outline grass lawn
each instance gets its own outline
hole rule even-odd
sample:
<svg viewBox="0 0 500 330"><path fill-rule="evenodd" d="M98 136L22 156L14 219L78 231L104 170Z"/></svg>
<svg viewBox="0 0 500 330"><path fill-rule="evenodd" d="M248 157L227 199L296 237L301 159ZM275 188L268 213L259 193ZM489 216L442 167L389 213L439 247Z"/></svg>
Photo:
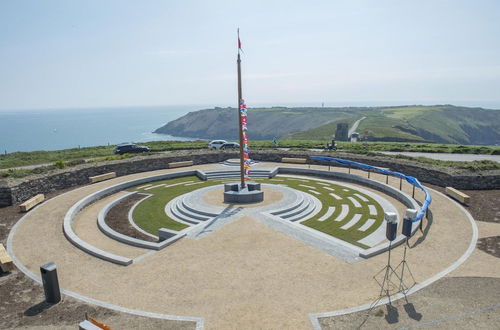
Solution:
<svg viewBox="0 0 500 330"><path fill-rule="evenodd" d="M358 191L337 184L314 180L302 179L278 176L276 178L264 180L257 180L263 183L282 184L294 189L300 190L318 198L322 204L322 209L314 217L303 222L301 224L317 230L363 248L370 248L358 241L372 233L379 227L383 220L384 216L382 206L371 197ZM360 220L348 229L340 228L352 219L355 214L361 214ZM348 214L340 221L334 221L340 215L342 204L346 204L349 209ZM319 221L327 212L330 207L335 207L335 211L325 221ZM368 219L372 219L376 221L364 231L358 230L365 224ZM370 215L369 208L370 204L374 206L376 210L376 215ZM356 199L361 205L361 207L356 207L348 197ZM342 199L337 200L329 194L333 193ZM320 193L319 195L310 192L310 189ZM362 196L367 201L364 201L358 196ZM309 186L314 188L305 187Z"/></svg>
<svg viewBox="0 0 500 330"><path fill-rule="evenodd" d="M357 241L367 236L377 229L383 220L383 209L373 198L356 190L332 183L306 179L284 177L280 176L272 179L257 179L258 182L270 184L279 184L311 194L322 202L322 208L314 217L302 223L304 225L363 248L369 247ZM130 188L128 190L152 195L138 204L133 213L134 220L138 226L155 236L160 228L165 228L178 231L189 227L167 216L164 210L167 203L178 196L198 189L223 183L233 179L201 181L196 175L179 178L153 182L149 184ZM340 228L348 223L356 213L361 214L360 220L348 229ZM341 214L341 204L348 205L349 213L340 221L334 221ZM319 221L328 211L329 207L335 207L335 211L325 221ZM364 231L359 230L369 218L376 221ZM356 207L348 197L355 198L362 206ZM370 215L369 204L374 206L376 210L376 215ZM338 200L329 195L333 192L342 199ZM313 190L320 193L320 195L314 194L309 190ZM185 185L190 183L200 183L193 185Z"/></svg>
<svg viewBox="0 0 500 330"><path fill-rule="evenodd" d="M152 234L157 235L160 228L165 228L178 231L188 227L188 226L182 223L178 222L167 216L164 209L166 204L174 198L186 193L205 187L222 183L214 180L203 181L194 176L185 177L153 182L148 186L143 185L136 187L129 188L128 191L137 191L141 193L151 194L153 195L140 202L134 210L133 215L134 220L139 227ZM187 186L183 184L192 182L202 182L199 184ZM176 186L167 187L174 184ZM148 188L158 186L151 189Z"/></svg>

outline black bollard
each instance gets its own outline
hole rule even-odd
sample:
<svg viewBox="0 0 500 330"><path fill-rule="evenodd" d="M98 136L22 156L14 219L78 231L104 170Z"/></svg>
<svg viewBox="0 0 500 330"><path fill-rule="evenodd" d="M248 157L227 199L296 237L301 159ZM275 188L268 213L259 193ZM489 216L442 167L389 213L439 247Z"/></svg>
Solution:
<svg viewBox="0 0 500 330"><path fill-rule="evenodd" d="M40 271L42 276L42 280L46 301L47 303L56 304L60 302L61 300L60 290L58 281L56 265L52 262L40 266Z"/></svg>

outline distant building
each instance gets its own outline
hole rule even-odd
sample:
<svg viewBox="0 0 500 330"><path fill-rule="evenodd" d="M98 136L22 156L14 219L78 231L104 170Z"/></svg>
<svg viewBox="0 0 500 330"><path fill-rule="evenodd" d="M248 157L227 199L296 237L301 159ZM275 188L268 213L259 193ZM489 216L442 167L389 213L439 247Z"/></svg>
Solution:
<svg viewBox="0 0 500 330"><path fill-rule="evenodd" d="M346 123L338 123L335 135L335 140L340 141L348 141L348 124Z"/></svg>
<svg viewBox="0 0 500 330"><path fill-rule="evenodd" d="M355 132L351 134L350 139L351 142L355 142L359 141L359 133L357 132Z"/></svg>

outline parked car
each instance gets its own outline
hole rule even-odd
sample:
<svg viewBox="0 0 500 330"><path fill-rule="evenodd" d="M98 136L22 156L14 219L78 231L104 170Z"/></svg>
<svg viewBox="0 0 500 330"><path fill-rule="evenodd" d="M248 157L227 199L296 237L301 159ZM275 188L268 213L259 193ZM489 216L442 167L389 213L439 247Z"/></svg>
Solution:
<svg viewBox="0 0 500 330"><path fill-rule="evenodd" d="M208 148L211 149L220 149L223 144L227 143L227 141L223 140L214 140L210 142L209 141Z"/></svg>
<svg viewBox="0 0 500 330"><path fill-rule="evenodd" d="M135 144L129 143L124 143L116 146L113 153L121 155L127 153L136 153L149 152L150 150L148 147L144 146L139 146Z"/></svg>
<svg viewBox="0 0 500 330"><path fill-rule="evenodd" d="M222 150L231 149L239 149L240 147L241 146L237 143L233 142L229 142L227 143L223 143L225 144L221 145L220 149Z"/></svg>

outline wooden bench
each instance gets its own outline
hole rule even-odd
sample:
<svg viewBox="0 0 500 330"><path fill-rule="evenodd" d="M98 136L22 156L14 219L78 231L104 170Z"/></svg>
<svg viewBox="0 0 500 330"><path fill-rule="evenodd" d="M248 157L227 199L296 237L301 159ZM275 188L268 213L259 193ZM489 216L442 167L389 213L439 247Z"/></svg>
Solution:
<svg viewBox="0 0 500 330"><path fill-rule="evenodd" d="M281 160L282 162L287 163L296 163L305 164L307 163L307 159L305 158L291 158L283 157Z"/></svg>
<svg viewBox="0 0 500 330"><path fill-rule="evenodd" d="M108 173L107 173L95 176L89 177L89 181L90 183L94 183L117 177L115 172L110 172Z"/></svg>
<svg viewBox="0 0 500 330"><path fill-rule="evenodd" d="M193 161L180 161L178 162L174 162L168 163L168 168L174 168L187 166L191 166L193 165Z"/></svg>
<svg viewBox="0 0 500 330"><path fill-rule="evenodd" d="M468 204L470 201L470 196L466 195L466 194L454 188L450 187L446 187L445 190L446 194L456 200L463 204Z"/></svg>
<svg viewBox="0 0 500 330"><path fill-rule="evenodd" d="M37 205L43 202L45 198L44 194L37 194L37 195L33 197L19 205L21 213L22 212L26 212L28 211Z"/></svg>
<svg viewBox="0 0 500 330"><path fill-rule="evenodd" d="M3 244L0 243L0 267L3 272L9 272L13 270L14 268L13 262L11 258L8 254L3 245Z"/></svg>

